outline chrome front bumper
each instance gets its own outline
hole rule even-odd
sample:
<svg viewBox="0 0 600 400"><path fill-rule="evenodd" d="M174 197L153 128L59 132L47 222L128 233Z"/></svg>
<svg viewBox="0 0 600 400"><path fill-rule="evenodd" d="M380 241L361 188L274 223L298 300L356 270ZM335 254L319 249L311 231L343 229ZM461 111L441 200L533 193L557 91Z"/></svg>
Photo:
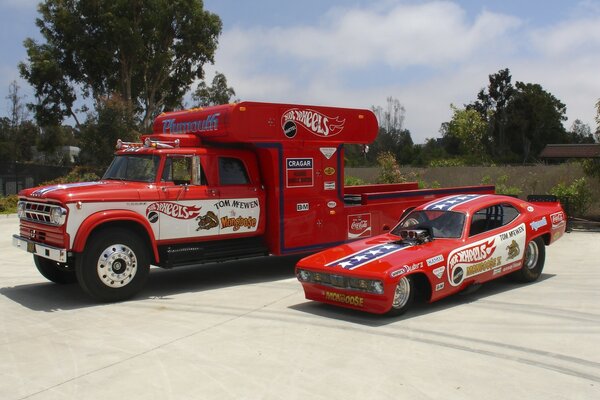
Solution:
<svg viewBox="0 0 600 400"><path fill-rule="evenodd" d="M58 248L39 243L29 240L17 235L13 235L13 246L38 256L62 263L67 263L67 253L68 253L66 249Z"/></svg>

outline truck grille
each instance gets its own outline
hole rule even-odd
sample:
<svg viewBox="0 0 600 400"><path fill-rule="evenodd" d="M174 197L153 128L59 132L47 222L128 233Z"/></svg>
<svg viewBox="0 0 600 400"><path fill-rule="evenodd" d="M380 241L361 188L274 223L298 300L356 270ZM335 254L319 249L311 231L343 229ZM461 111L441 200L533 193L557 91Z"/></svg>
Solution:
<svg viewBox="0 0 600 400"><path fill-rule="evenodd" d="M57 206L55 206L43 203L28 202L24 202L24 213L21 219L24 220L34 222L47 224L51 224L51 220L50 215L52 208Z"/></svg>

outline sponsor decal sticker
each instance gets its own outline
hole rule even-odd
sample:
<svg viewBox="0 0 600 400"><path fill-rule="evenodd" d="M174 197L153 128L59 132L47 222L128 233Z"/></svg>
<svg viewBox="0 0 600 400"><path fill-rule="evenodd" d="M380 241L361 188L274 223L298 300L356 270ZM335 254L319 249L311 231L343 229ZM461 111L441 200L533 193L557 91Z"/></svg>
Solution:
<svg viewBox="0 0 600 400"><path fill-rule="evenodd" d="M548 222L547 221L546 217L544 216L543 218L537 221L534 221L530 223L530 227L535 231L536 231L542 227L546 226Z"/></svg>
<svg viewBox="0 0 600 400"><path fill-rule="evenodd" d="M331 301L354 306L359 307L364 307L364 298L360 296L354 295L348 295L340 293L328 291L324 291L324 296L327 301Z"/></svg>
<svg viewBox="0 0 600 400"><path fill-rule="evenodd" d="M308 211L309 209L309 203L297 203L296 206L296 210L299 212Z"/></svg>
<svg viewBox="0 0 600 400"><path fill-rule="evenodd" d="M150 212L155 211L171 217L177 219L187 220L188 219L192 219L199 215L200 211L200 207L182 205L177 203L169 202L156 202L151 204L147 207L146 212L147 217L149 217Z"/></svg>
<svg viewBox="0 0 600 400"><path fill-rule="evenodd" d="M534 207L530 206L527 206L527 210L528 212L532 212L534 211Z"/></svg>
<svg viewBox="0 0 600 400"><path fill-rule="evenodd" d="M209 230L213 228L218 227L219 224L217 216L213 211L208 211L205 215L196 217L196 219L198 222L198 226L196 230L196 231L203 230Z"/></svg>
<svg viewBox="0 0 600 400"><path fill-rule="evenodd" d="M442 283L438 283L435 288L435 291L439 291L443 289L445 285L444 282L440 282Z"/></svg>
<svg viewBox="0 0 600 400"><path fill-rule="evenodd" d="M325 182L324 183L324 190L335 190L336 188L336 182L334 181L327 181Z"/></svg>
<svg viewBox="0 0 600 400"><path fill-rule="evenodd" d="M506 247L508 254L507 260L509 260L517 257L520 253L520 249L518 243L514 240L513 239L510 245Z"/></svg>
<svg viewBox="0 0 600 400"><path fill-rule="evenodd" d="M335 153L337 150L336 148L332 147L324 147L320 148L321 153L325 156L326 159L330 159Z"/></svg>
<svg viewBox="0 0 600 400"><path fill-rule="evenodd" d="M158 213L153 211L147 215L147 217L150 223L155 223L158 221L159 217Z"/></svg>
<svg viewBox="0 0 600 400"><path fill-rule="evenodd" d="M348 239L354 239L364 237L370 237L372 233L371 220L371 213L367 213L363 214L349 215L348 218Z"/></svg>
<svg viewBox="0 0 600 400"><path fill-rule="evenodd" d="M492 273L494 274L492 275L496 275L502 272L502 269L501 268L497 268L495 269L494 269Z"/></svg>
<svg viewBox="0 0 600 400"><path fill-rule="evenodd" d="M503 241L516 238L518 236L524 233L525 231L525 226L526 225L522 224L517 227L507 232L504 232L500 234L500 240Z"/></svg>
<svg viewBox="0 0 600 400"><path fill-rule="evenodd" d="M516 269L522 266L520 261L518 261L507 265L502 268L502 272L504 272Z"/></svg>
<svg viewBox="0 0 600 400"><path fill-rule="evenodd" d="M486 267L491 270L491 265L481 263L490 258L496 248L495 237L477 242L452 251L448 258L448 276L450 281L454 286L459 285L466 276L471 276L477 273L476 271ZM467 267L471 269L466 271ZM494 267L496 265L494 260ZM480 273L485 271L478 271Z"/></svg>
<svg viewBox="0 0 600 400"><path fill-rule="evenodd" d="M335 168L331 167L326 167L324 170L324 174L328 176L334 175L336 171Z"/></svg>
<svg viewBox="0 0 600 400"><path fill-rule="evenodd" d="M445 266L441 266L441 267L436 268L432 271L433 273L437 278L441 279L443 275L445 270Z"/></svg>
<svg viewBox="0 0 600 400"><path fill-rule="evenodd" d="M440 254L434 257L427 259L426 262L428 266L431 266L444 261L444 256Z"/></svg>
<svg viewBox="0 0 600 400"><path fill-rule="evenodd" d="M232 218L226 216L221 218L221 229L233 228L234 233L241 228L245 228L251 230L257 226L257 219L253 217L244 217L240 216Z"/></svg>
<svg viewBox="0 0 600 400"><path fill-rule="evenodd" d="M208 116L204 119L194 120L195 121L178 122L175 118L163 120L163 133L168 134L179 134L201 132L212 131L218 129L220 113L215 113Z"/></svg>
<svg viewBox="0 0 600 400"><path fill-rule="evenodd" d="M392 277L396 277L413 271L422 268L423 264L423 262L418 262L420 263L415 263L411 265L405 265L399 269L394 271L389 275Z"/></svg>
<svg viewBox="0 0 600 400"><path fill-rule="evenodd" d="M350 270L356 269L369 263L380 259L408 247L405 245L400 245L392 243L388 244L376 245L336 260L325 265L328 267L339 267Z"/></svg>
<svg viewBox="0 0 600 400"><path fill-rule="evenodd" d="M295 136L299 125L316 136L325 137L330 137L342 132L346 120L339 117L334 117L328 116L318 111L310 109L293 108L283 112L281 123L285 135L290 138Z"/></svg>
<svg viewBox="0 0 600 400"><path fill-rule="evenodd" d="M333 201L329 201L327 204L328 208L335 208L337 206L337 202Z"/></svg>
<svg viewBox="0 0 600 400"><path fill-rule="evenodd" d="M290 188L301 187L313 187L313 175L314 171L313 166L313 158L286 158L286 187Z"/></svg>
<svg viewBox="0 0 600 400"><path fill-rule="evenodd" d="M550 215L551 222L552 224L552 228L555 229L564 225L565 225L565 216L563 212L562 211L560 212L554 213Z"/></svg>
<svg viewBox="0 0 600 400"><path fill-rule="evenodd" d="M449 197L435 202L428 205L423 209L427 210L436 210L447 211L452 209L458 206L479 198L486 195L482 195L469 194L465 195L458 195Z"/></svg>

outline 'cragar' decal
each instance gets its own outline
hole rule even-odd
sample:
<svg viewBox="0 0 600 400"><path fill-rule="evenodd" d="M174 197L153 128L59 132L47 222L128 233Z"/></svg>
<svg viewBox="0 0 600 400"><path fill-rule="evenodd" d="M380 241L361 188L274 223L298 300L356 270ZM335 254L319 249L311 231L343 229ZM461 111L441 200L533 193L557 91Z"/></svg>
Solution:
<svg viewBox="0 0 600 400"><path fill-rule="evenodd" d="M313 187L313 158L286 158L286 187L290 188L303 187Z"/></svg>
<svg viewBox="0 0 600 400"><path fill-rule="evenodd" d="M297 131L297 125L300 125L316 136L325 137L333 136L341 132L344 128L345 120L338 117L331 117L314 110L306 109L293 108L284 112L282 116L281 125L286 136L290 138L294 137Z"/></svg>
<svg viewBox="0 0 600 400"><path fill-rule="evenodd" d="M345 269L352 270L401 250L407 247L406 245L401 245L389 243L390 244L377 245L360 251L329 263L325 266L332 267L340 267Z"/></svg>
<svg viewBox="0 0 600 400"><path fill-rule="evenodd" d="M192 206L188 206L176 203L170 202L156 202L149 205L146 210L147 217L152 211L156 211L165 215L178 219L190 219L194 218L199 215L201 207Z"/></svg>
<svg viewBox="0 0 600 400"><path fill-rule="evenodd" d="M523 256L521 249L524 249L526 238L525 225L521 224L515 228L506 231L493 236L456 249L449 254L448 259L447 271L449 283L453 286L458 286L467 278L471 277L494 270L510 261L517 261L519 264Z"/></svg>

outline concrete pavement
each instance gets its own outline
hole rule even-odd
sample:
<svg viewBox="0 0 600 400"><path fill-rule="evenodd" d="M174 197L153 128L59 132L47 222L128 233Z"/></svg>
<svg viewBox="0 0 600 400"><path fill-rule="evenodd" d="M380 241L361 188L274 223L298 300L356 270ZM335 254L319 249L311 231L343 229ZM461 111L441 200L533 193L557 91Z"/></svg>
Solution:
<svg viewBox="0 0 600 400"><path fill-rule="evenodd" d="M501 280L487 284L470 295L452 297L433 304L418 306L400 318L385 318L308 302L292 273L296 257L274 258L170 270L153 269L146 289L132 301L115 304L94 304L75 285L61 286L46 281L36 270L31 256L11 247L11 235L17 232L18 218L0 216L0 399L328 399L589 399L600 398L600 234L574 232L547 248L546 265L542 279L526 286Z"/></svg>

